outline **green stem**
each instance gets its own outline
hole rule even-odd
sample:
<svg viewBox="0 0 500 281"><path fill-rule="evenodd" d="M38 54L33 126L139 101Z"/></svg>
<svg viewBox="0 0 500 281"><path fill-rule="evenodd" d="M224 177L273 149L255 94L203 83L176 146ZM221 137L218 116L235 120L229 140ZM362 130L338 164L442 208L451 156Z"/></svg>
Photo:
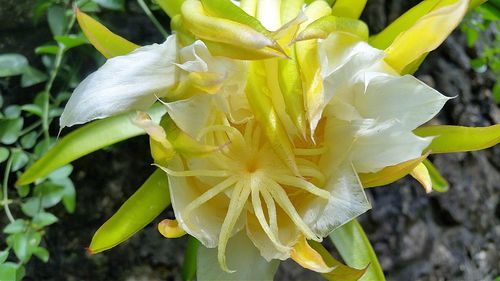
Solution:
<svg viewBox="0 0 500 281"><path fill-rule="evenodd" d="M159 22L154 16L151 11L143 0L137 0L138 3L147 16L155 26L160 33L166 38L168 37L168 33L166 31Z"/></svg>
<svg viewBox="0 0 500 281"><path fill-rule="evenodd" d="M8 190L8 182L11 169L13 160L13 154L11 150L11 154L6 164L5 171L4 170L3 189L3 193L2 204L4 208L6 214L10 222L14 222L16 220L15 219L12 214L9 207Z"/></svg>
<svg viewBox="0 0 500 281"><path fill-rule="evenodd" d="M55 58L54 67L51 72L49 78L48 82L47 82L45 87L43 99L42 118L42 126L44 137L46 142L49 143L50 138L49 129L50 122L49 117L50 93L54 82L59 72L61 67L62 61L65 51L65 47L59 43L58 45L59 47ZM73 13L64 35L68 35L71 29L75 22L76 18L75 14Z"/></svg>
<svg viewBox="0 0 500 281"><path fill-rule="evenodd" d="M35 129L42 124L42 121L40 120L38 121L37 121L24 129L19 133L19 136L22 136L30 132Z"/></svg>

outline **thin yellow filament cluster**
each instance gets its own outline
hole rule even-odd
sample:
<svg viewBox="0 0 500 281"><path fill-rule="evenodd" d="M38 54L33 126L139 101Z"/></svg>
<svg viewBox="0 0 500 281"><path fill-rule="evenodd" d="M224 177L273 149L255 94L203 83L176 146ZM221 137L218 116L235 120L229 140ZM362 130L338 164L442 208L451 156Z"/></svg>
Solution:
<svg viewBox="0 0 500 281"><path fill-rule="evenodd" d="M291 249L279 240L278 215L278 205L306 238L321 241L322 238L317 236L303 220L290 198L298 193L305 192L328 200L330 193L319 187L325 183L325 177L317 165L306 157L315 156L324 153L324 148L310 148L295 149L297 166L302 177L298 177L285 165L281 161L264 137L260 126L252 120L239 127L231 126L225 119L222 125L213 125L204 129L197 139L202 143L222 148L201 160L207 161L205 167L217 167L212 170L197 169L181 171L174 171L170 169L164 169L170 176L179 177L201 177L224 178L187 205L183 211L186 223L189 223L189 214L219 194L227 195L230 200L227 212L220 231L218 245L218 259L222 269L231 272L227 266L225 252L228 241L232 234L239 218L244 210L255 216L263 230L278 250L287 251Z"/></svg>

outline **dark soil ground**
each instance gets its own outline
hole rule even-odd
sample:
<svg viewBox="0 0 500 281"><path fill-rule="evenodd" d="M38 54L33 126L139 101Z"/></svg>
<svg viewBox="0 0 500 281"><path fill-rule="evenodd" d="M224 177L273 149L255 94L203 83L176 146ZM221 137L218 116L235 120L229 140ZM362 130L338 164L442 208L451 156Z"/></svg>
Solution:
<svg viewBox="0 0 500 281"><path fill-rule="evenodd" d="M404 179L389 186L367 191L374 208L360 218L379 258L388 280L476 281L493 279L500 274L500 145L486 151L434 156L434 162L451 184L449 192L426 194L413 179ZM186 242L184 238L169 240L163 239L156 231L156 221L125 243L102 254L88 257L83 249L88 245L95 230L116 211L153 170L150 157L144 153L148 148L146 138L138 138L75 161L73 177L77 191L77 206L75 214L69 215L61 208L55 211L61 222L48 228L43 242L51 252L50 261L45 264L34 259L28 266L27 280L103 280L180 280L180 267ZM500 123L500 111L493 101L490 90L496 78L490 73L477 74L471 69L470 59L476 55L476 49L465 48L465 38L460 32L456 33L428 58L416 76L444 94L457 97L449 102L434 123L482 126ZM33 26L22 20L16 24L5 19L10 15L0 12L0 21L7 23L0 27L0 53L14 50L22 41L27 53L44 40L41 34L27 38L26 32L33 33ZM376 32L416 2L412 1L370 0L363 17ZM125 28L120 13L109 17L123 34L142 42L160 41L154 34L153 28L144 17L133 15ZM290 262L284 262L280 268L276 280L322 280L318 275L302 269ZM160 218L171 216L171 211L166 211Z"/></svg>

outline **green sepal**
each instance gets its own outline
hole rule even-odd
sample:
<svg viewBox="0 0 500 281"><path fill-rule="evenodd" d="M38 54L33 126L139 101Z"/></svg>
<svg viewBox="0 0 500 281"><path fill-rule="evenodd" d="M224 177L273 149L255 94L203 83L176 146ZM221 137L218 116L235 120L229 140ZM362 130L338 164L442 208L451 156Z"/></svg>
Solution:
<svg viewBox="0 0 500 281"><path fill-rule="evenodd" d="M435 137L427 148L432 154L443 153L463 152L481 150L494 146L500 142L500 124L496 124L488 127L469 127L445 125L426 126L415 129L413 132L420 137Z"/></svg>
<svg viewBox="0 0 500 281"><path fill-rule="evenodd" d="M363 268L369 265L369 266L366 272L359 280L364 281L384 281L385 279L383 272L375 253L368 239L361 226L355 218L349 222L338 228L330 234L330 238L343 259L349 267L359 268Z"/></svg>
<svg viewBox="0 0 500 281"><path fill-rule="evenodd" d="M69 163L79 158L102 148L139 135L145 134L144 130L133 124L131 120L135 115L135 113L129 113L92 122L77 129L61 139L51 149L24 172L19 178L16 185L25 185L33 182L37 179L46 176L56 169ZM160 118L166 111L163 105L157 104L147 111L154 121L158 122Z"/></svg>
<svg viewBox="0 0 500 281"><path fill-rule="evenodd" d="M118 211L97 230L92 239L88 252L92 254L98 253L109 249L121 243L129 238L148 224L170 205L170 197L166 173L159 169L154 172L138 190L122 205Z"/></svg>

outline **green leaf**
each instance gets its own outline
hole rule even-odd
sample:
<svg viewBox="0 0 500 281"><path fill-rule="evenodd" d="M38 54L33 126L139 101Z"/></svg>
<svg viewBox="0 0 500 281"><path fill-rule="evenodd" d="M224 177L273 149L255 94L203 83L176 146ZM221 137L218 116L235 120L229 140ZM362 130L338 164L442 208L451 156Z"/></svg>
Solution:
<svg viewBox="0 0 500 281"><path fill-rule="evenodd" d="M9 155L9 151L8 149L4 147L0 147L0 163L1 163L8 159Z"/></svg>
<svg viewBox="0 0 500 281"><path fill-rule="evenodd" d="M189 236L186 249L185 251L183 264L182 269L182 280L185 281L190 281L194 280L196 273L196 268L197 264L196 262L198 249L200 245L200 242L193 237Z"/></svg>
<svg viewBox="0 0 500 281"><path fill-rule="evenodd" d="M180 9L182 5L182 3L186 0L156 0L157 3L167 15L171 18L172 18L177 15L180 14Z"/></svg>
<svg viewBox="0 0 500 281"><path fill-rule="evenodd" d="M14 172L19 170L25 166L28 163L29 159L28 155L23 151L18 149L17 149L12 152L13 161L12 159L12 166L11 171Z"/></svg>
<svg viewBox="0 0 500 281"><path fill-rule="evenodd" d="M41 241L41 237L40 233L36 232L25 232L23 233L17 233L13 235L13 243L12 247L17 258L23 263L27 262L31 257L33 249L37 247Z"/></svg>
<svg viewBox="0 0 500 281"><path fill-rule="evenodd" d="M46 248L40 247L35 247L33 250L33 255L34 255L42 261L46 263L49 259L49 253Z"/></svg>
<svg viewBox="0 0 500 281"><path fill-rule="evenodd" d="M7 107L6 107L4 111L5 118L12 119L14 119L20 117L21 111L21 107L17 105L11 105Z"/></svg>
<svg viewBox="0 0 500 281"><path fill-rule="evenodd" d="M41 200L38 198L29 198L27 201L21 204L21 209L25 215L26 214L28 216L33 217L38 213L43 210L41 203Z"/></svg>
<svg viewBox="0 0 500 281"><path fill-rule="evenodd" d="M29 193L30 192L30 188L29 185L25 185L23 186L17 186L16 189L17 192L20 197L22 198L26 197Z"/></svg>
<svg viewBox="0 0 500 281"><path fill-rule="evenodd" d="M384 275L373 249L360 224L354 219L340 227L330 234L331 239L343 259L349 266L357 268L363 268L370 264L365 274L361 277L360 281L381 281L385 280Z"/></svg>
<svg viewBox="0 0 500 281"><path fill-rule="evenodd" d="M5 77L19 75L23 73L26 69L28 66L28 61L25 56L19 54L15 54L13 53L11 54L4 54L0 55L0 77Z"/></svg>
<svg viewBox="0 0 500 281"><path fill-rule="evenodd" d="M48 76L43 72L35 68L31 67L27 67L23 73L21 77L21 86L24 87L29 87L38 84L47 80Z"/></svg>
<svg viewBox="0 0 500 281"><path fill-rule="evenodd" d="M491 21L498 21L500 18L500 7L496 7L494 4L487 2L485 3L479 7L478 6L478 10L482 15L483 19Z"/></svg>
<svg viewBox="0 0 500 281"><path fill-rule="evenodd" d="M124 0L94 0L92 1L98 4L102 7L107 9L120 11L124 11Z"/></svg>
<svg viewBox="0 0 500 281"><path fill-rule="evenodd" d="M1 119L0 122L0 142L8 145L12 144L16 142L22 129L24 123L22 118L18 118L14 119Z"/></svg>
<svg viewBox="0 0 500 281"><path fill-rule="evenodd" d="M486 127L468 127L444 125L429 126L417 128L414 132L417 135L423 137L435 136L431 143L427 149L433 153L446 153L459 152L474 151L488 148L500 143L500 124Z"/></svg>
<svg viewBox="0 0 500 281"><path fill-rule="evenodd" d="M51 173L48 176L49 179L53 181L58 181L56 180L64 179L68 178L72 171L73 171L73 166L69 164L64 166L63 166L55 170Z"/></svg>
<svg viewBox="0 0 500 281"><path fill-rule="evenodd" d="M54 140L56 139L51 137L49 140L43 139L39 142L36 145L34 149L34 154L37 156L35 157L40 157L51 148L54 144L56 140ZM17 184L20 185L22 184Z"/></svg>
<svg viewBox="0 0 500 281"><path fill-rule="evenodd" d="M48 208L54 206L60 202L63 196L64 192L64 187L53 182L49 181L45 181L35 187L34 192L35 196L40 198L41 202L43 208Z"/></svg>
<svg viewBox="0 0 500 281"><path fill-rule="evenodd" d="M41 117L43 113L42 110L42 109L39 105L33 104L25 104L21 106L21 108L22 110L37 116Z"/></svg>
<svg viewBox="0 0 500 281"><path fill-rule="evenodd" d="M493 97L494 101L498 104L500 104L500 81L497 81L494 86L492 92L493 90Z"/></svg>
<svg viewBox="0 0 500 281"><path fill-rule="evenodd" d="M80 26L85 35L92 45L102 54L107 58L127 54L139 47L139 46L113 33L108 29L97 21L92 18L81 11L77 9L76 14L77 19Z"/></svg>
<svg viewBox="0 0 500 281"><path fill-rule="evenodd" d="M20 141L21 145L24 149L31 149L36 143L36 141L38 136L37 132L35 132L33 131L21 137Z"/></svg>
<svg viewBox="0 0 500 281"><path fill-rule="evenodd" d="M38 54L48 54L55 55L57 54L59 50L59 46L55 45L43 45L45 46L40 46L35 49L35 53Z"/></svg>
<svg viewBox="0 0 500 281"><path fill-rule="evenodd" d="M76 201L76 193L74 185L70 178L66 177L63 177L65 173L66 175L69 171L70 174L71 170L66 170L64 171L60 171L58 177L61 177L59 178L55 178L53 174L49 175L49 177L53 182L62 187L63 187L62 194L62 201L65 208L69 213L73 213L75 209ZM69 166L71 165L66 165Z"/></svg>
<svg viewBox="0 0 500 281"><path fill-rule="evenodd" d="M449 187L449 184L445 178L441 176L441 175L437 169L432 163L432 162L427 159L423 161L423 163L427 169L432 182L432 189L438 192L444 192L448 191Z"/></svg>
<svg viewBox="0 0 500 281"><path fill-rule="evenodd" d="M15 264L15 263L8 262L6 263L0 264L0 280L5 281L17 281L21 280L24 276L25 271L23 266Z"/></svg>
<svg viewBox="0 0 500 281"><path fill-rule="evenodd" d="M3 250L5 251L1 251L0 254L0 267L1 265L2 264L6 261L7 257L8 259L9 251L7 250ZM3 280L2 278L1 280Z"/></svg>
<svg viewBox="0 0 500 281"><path fill-rule="evenodd" d="M337 16L357 19L358 18L359 18L366 4L367 0L336 0L335 3L332 8L332 15Z"/></svg>
<svg viewBox="0 0 500 281"><path fill-rule="evenodd" d="M89 43L86 39L86 38L76 35L68 35L66 36L54 36L55 40L63 45L64 45L65 50L66 50L85 44L89 44Z"/></svg>
<svg viewBox="0 0 500 281"><path fill-rule="evenodd" d="M61 35L63 35L66 27L67 25L67 20L65 10L65 8L61 6L57 5L53 5L48 8L47 15L47 20L51 31L54 36Z"/></svg>
<svg viewBox="0 0 500 281"><path fill-rule="evenodd" d="M56 169L71 162L76 159L102 148L127 139L144 134L144 130L132 124L131 119L136 113L130 113L95 121L83 126L64 137L41 158L37 161L22 174L18 180L17 185L25 185L35 181L37 179L45 176ZM155 104L148 112L155 122L158 122L161 117L165 112L164 106L160 104Z"/></svg>
<svg viewBox="0 0 500 281"><path fill-rule="evenodd" d="M27 228L26 221L21 219L16 219L15 221L10 223L4 228L3 232L8 234L12 234L19 233L26 231Z"/></svg>
<svg viewBox="0 0 500 281"><path fill-rule="evenodd" d="M86 0L78 0L76 1L78 8L85 12L100 12L101 10L98 4L97 3Z"/></svg>
<svg viewBox="0 0 500 281"><path fill-rule="evenodd" d="M97 230L92 239L89 250L92 254L101 252L111 248L126 240L148 224L170 205L170 198L166 174L158 168L146 181L120 208L116 213Z"/></svg>
<svg viewBox="0 0 500 281"><path fill-rule="evenodd" d="M42 228L46 226L50 225L58 221L58 218L54 215L50 213L46 212L41 212L39 213L33 217L32 223L38 230L38 228Z"/></svg>

